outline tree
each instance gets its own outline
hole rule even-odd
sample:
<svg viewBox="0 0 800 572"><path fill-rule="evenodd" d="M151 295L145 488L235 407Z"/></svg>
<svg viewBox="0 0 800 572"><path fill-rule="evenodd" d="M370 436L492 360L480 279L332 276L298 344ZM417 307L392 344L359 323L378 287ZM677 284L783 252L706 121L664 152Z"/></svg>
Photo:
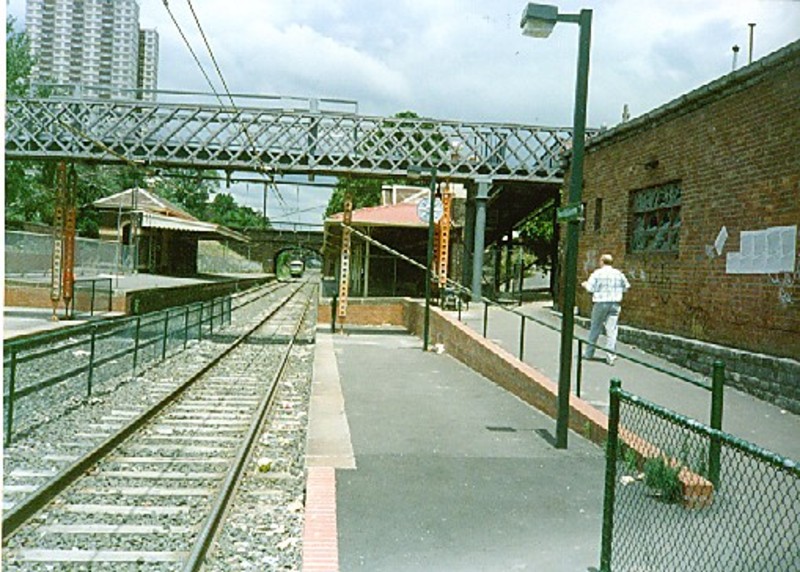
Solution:
<svg viewBox="0 0 800 572"><path fill-rule="evenodd" d="M28 172L31 167L31 162L13 161L6 163L5 174L5 212L8 220L25 220L26 212L32 212L35 221L41 221L40 211L42 200L40 187L35 189L35 196L29 196L34 200L26 201L26 190L33 186L33 181ZM6 26L6 83L7 95L23 95L28 91L30 73L32 65L27 38L24 33L15 29L15 19L7 15Z"/></svg>
<svg viewBox="0 0 800 572"><path fill-rule="evenodd" d="M390 179L372 178L362 178L347 176L342 176L337 181L337 183L329 200L325 213L326 218L336 213L343 212L344 208L344 199L346 194L350 193L353 203L353 209L379 205L381 202L381 189L384 184L392 184Z"/></svg>
<svg viewBox="0 0 800 572"><path fill-rule="evenodd" d="M16 19L9 15L6 22L6 87L7 95L24 95L28 93L30 82L30 75L33 63L30 53L28 40L26 34L15 29Z"/></svg>
<svg viewBox="0 0 800 572"><path fill-rule="evenodd" d="M239 229L246 229L250 228L263 229L269 226L268 221L263 216L253 209L242 205L238 205L230 194L226 193L218 193L208 206L207 212L209 221L229 227Z"/></svg>
<svg viewBox="0 0 800 572"><path fill-rule="evenodd" d="M528 250L535 256L535 264L544 269L551 269L553 262L553 243L554 237L553 210L556 206L554 201L544 207L530 214L521 224L519 228L521 239L526 243Z"/></svg>
<svg viewBox="0 0 800 572"><path fill-rule="evenodd" d="M217 181L204 178L199 170L183 169L173 169L164 172L161 176L156 176L153 188L157 194L183 208L190 214L201 220L206 220L208 204L212 193L219 187Z"/></svg>

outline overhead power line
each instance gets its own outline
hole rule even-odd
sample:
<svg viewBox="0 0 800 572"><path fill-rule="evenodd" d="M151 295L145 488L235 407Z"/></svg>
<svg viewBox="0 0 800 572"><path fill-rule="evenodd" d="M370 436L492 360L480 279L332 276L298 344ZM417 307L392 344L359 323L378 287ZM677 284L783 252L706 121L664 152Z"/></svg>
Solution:
<svg viewBox="0 0 800 572"><path fill-rule="evenodd" d="M216 88L204 68L192 46L172 11L169 5L169 0L163 0L163 3L172 21L200 70L218 101L220 105L224 105L222 100L217 91Z"/></svg>
<svg viewBox="0 0 800 572"><path fill-rule="evenodd" d="M210 43L191 0L186 1L205 45L214 67L232 107L236 114L240 113ZM221 106L225 105L202 64L170 8L167 0L163 0L166 9L198 66ZM246 126L242 126L241 128L253 152L260 171L266 182L270 182L266 174L270 169L258 156L258 147L249 132ZM279 203L286 206L286 202L277 186L272 181Z"/></svg>
<svg viewBox="0 0 800 572"><path fill-rule="evenodd" d="M236 106L230 90L225 79L209 42L194 8L191 0L187 0L188 5L205 45L220 80L232 106L235 108Z"/></svg>

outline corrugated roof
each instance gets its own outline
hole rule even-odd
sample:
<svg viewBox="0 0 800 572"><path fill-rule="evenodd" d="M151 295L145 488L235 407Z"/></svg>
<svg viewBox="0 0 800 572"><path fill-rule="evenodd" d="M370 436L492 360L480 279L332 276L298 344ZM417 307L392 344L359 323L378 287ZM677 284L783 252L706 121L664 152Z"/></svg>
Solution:
<svg viewBox="0 0 800 572"><path fill-rule="evenodd" d="M134 210L162 214L186 220L197 221L198 219L169 201L143 188L131 188L98 200L93 203L96 208L101 209L116 210L121 209L124 211ZM134 200L136 205L135 210L133 208ZM134 199L134 191L136 195Z"/></svg>

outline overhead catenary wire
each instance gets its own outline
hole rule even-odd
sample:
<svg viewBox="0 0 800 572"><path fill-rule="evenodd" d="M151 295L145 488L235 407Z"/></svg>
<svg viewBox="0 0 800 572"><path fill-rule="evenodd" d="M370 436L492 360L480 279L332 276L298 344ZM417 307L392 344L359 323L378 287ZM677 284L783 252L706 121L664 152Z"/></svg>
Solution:
<svg viewBox="0 0 800 572"><path fill-rule="evenodd" d="M217 60L207 35L193 6L192 0L187 0L187 4L218 76L233 109L238 114L240 113ZM221 105L223 105L222 101L211 82L202 65L191 47L171 11L168 5L168 0L163 0L166 7L170 15L195 59ZM258 147L249 132L246 126L242 126L242 131L247 139L254 154L255 159L261 168L260 171L267 181L268 179L265 172L269 169L258 156ZM285 207L288 206L278 187L274 185L274 181L269 181L272 182L279 202Z"/></svg>
<svg viewBox="0 0 800 572"><path fill-rule="evenodd" d="M189 40L177 20L169 5L169 0L162 0L165 7L172 21L179 33L184 43L191 54L194 60L218 101L220 105L224 105L223 101L206 71L203 65L200 61Z"/></svg>

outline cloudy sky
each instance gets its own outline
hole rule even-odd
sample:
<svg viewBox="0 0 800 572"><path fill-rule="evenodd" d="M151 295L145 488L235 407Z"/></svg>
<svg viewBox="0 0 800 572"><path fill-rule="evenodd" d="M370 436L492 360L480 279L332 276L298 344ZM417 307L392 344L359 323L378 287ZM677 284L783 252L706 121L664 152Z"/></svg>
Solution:
<svg viewBox="0 0 800 572"><path fill-rule="evenodd" d="M423 116L444 119L565 126L571 125L578 36L577 25L559 24L549 39L539 40L521 36L518 22L526 2L512 0L191 0L232 92L356 99L360 113L386 116L409 109ZM625 103L634 118L732 71L733 45L739 45L738 67L748 63L750 23L754 23L753 60L758 59L800 38L800 0L563 0L557 3L561 12L577 12L582 8L593 9L588 122L593 127L618 124ZM140 26L157 28L160 38L159 88L210 90L161 0L140 0ZM284 204L270 198L270 217L317 222L321 219L314 206L327 203L326 191L302 189L300 201L301 215L292 215L298 204L295 189L285 188ZM186 0L168 0L170 8L214 81L215 74ZM261 191L236 191L252 207L261 210ZM9 0L7 10L24 22L24 0Z"/></svg>

